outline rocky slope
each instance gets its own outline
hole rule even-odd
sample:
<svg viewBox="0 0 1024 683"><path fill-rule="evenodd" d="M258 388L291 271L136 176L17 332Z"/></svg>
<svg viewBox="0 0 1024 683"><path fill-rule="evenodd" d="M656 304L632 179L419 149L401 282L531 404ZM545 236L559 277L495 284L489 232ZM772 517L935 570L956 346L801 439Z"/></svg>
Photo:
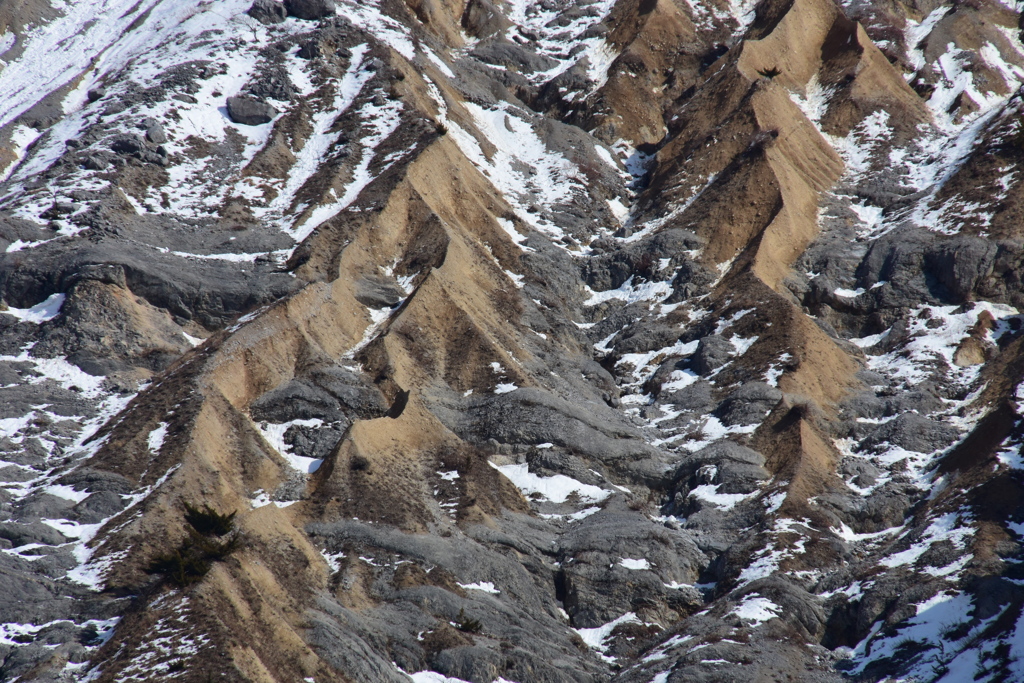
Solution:
<svg viewBox="0 0 1024 683"><path fill-rule="evenodd" d="M990 0L947 3L809 0L295 0L0 2L0 679L12 681L565 681L1024 681L1024 459L1024 201L1020 8Z"/></svg>

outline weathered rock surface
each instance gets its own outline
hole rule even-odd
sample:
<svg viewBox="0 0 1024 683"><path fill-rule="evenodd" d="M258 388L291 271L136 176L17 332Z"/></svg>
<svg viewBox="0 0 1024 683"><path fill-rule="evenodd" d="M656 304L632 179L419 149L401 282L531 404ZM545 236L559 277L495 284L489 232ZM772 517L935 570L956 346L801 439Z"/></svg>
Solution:
<svg viewBox="0 0 1024 683"><path fill-rule="evenodd" d="M15 3L0 8L0 530L0 679L28 681L456 681L573 682L1021 680L1024 374L1021 94L1024 66L1018 7L992 2L916 5L814 1L465 3L308 0L207 3L109 1L102 7Z"/></svg>
<svg viewBox="0 0 1024 683"><path fill-rule="evenodd" d="M268 123L277 115L277 111L271 104L246 96L236 96L227 98L227 110L232 122L252 126Z"/></svg>
<svg viewBox="0 0 1024 683"><path fill-rule="evenodd" d="M288 15L307 20L318 20L335 15L336 7L334 0L285 0L284 5L287 11Z"/></svg>
<svg viewBox="0 0 1024 683"><path fill-rule="evenodd" d="M287 18L287 10L284 4L275 0L256 0L246 12L249 16L263 24L267 25L281 23Z"/></svg>

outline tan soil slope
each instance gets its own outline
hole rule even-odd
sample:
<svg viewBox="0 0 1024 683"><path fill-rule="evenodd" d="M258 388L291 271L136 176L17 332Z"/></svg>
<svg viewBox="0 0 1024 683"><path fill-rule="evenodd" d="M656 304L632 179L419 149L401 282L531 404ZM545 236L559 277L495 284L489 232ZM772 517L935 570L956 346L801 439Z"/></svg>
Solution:
<svg viewBox="0 0 1024 683"><path fill-rule="evenodd" d="M607 22L614 27L605 40L619 53L609 69L607 82L591 96L593 104L590 108L599 112L593 122L595 135L610 143L621 137L637 145L658 143L665 137L663 102L674 100L697 81L701 59L711 46L709 36L694 25L690 7L682 7L672 0L633 0L617 3Z"/></svg>
<svg viewBox="0 0 1024 683"><path fill-rule="evenodd" d="M823 123L834 134L844 134L870 112L883 107L901 113L907 129L929 118L919 99L856 24L845 19L831 3L801 0L790 5L763 6L750 38L717 62L694 95L679 106L674 135L658 153L658 166L646 197L658 197L641 210L656 215L664 204L683 205L664 219L664 226L689 228L707 241L700 258L710 268L729 271L711 295L717 317L727 319L729 311L752 307L757 311L738 324L736 334L759 339L737 363L738 368L721 376L720 383L761 375L786 351L794 357L777 383L791 398L782 402L750 442L769 459L768 467L788 490L784 509L793 514L813 514L805 501L843 484L834 473L841 457L832 445L827 425L837 403L861 384L853 377L860 368L859 353L831 338L807 316L782 284L796 260L819 234L818 213L821 193L831 188L843 172L843 162L820 132L792 100L811 81L836 84L847 72L856 77L844 81L846 110L830 112Z"/></svg>
<svg viewBox="0 0 1024 683"><path fill-rule="evenodd" d="M119 564L109 578L110 585L137 586L144 578L139 569L182 536L180 500L204 501L221 510L236 510L245 549L214 570L188 608L245 680L289 680L288 670L324 675L301 638L304 611L315 591L325 588L328 567L300 529L303 521L353 518L382 522L412 532L423 532L453 523L433 500L427 475L438 468L439 454L465 451L465 446L424 407L418 393L438 381L454 391L493 388L494 378L485 372L492 361L507 367L509 380L526 387L534 382L523 364L531 357L517 328L518 302L513 283L502 269L517 269L516 248L494 219L509 209L447 137L439 137L410 164L399 183L390 188L387 204L354 232L344 232L352 241L341 248L329 224L312 239L318 257L307 262L299 272L314 281L296 295L258 314L252 321L196 350L140 397L117 426L96 460L146 484L166 472L168 481L147 501L143 516L114 519L98 540L101 555L131 548L132 562ZM399 416L355 422L340 446L310 481L310 499L282 509L272 505L248 511L254 490L273 491L290 477L287 465L259 435L246 413L249 402L293 377L309 359L342 359L361 342L373 324L369 311L355 299L360 279L389 269L414 276L415 293L383 326L361 357L390 401L408 387L414 389ZM467 505L460 518L477 524L501 509L526 509L519 493L490 468L469 467ZM145 436L163 420L180 439L157 454L148 453ZM249 620L264 628L262 650L230 645ZM145 616L137 616L140 639L127 645L144 649L146 627L163 613L156 607ZM130 648L118 654L103 674L110 680L134 654ZM422 253L425 244L439 246L437 253ZM437 167L449 170L439 178Z"/></svg>
<svg viewBox="0 0 1024 683"><path fill-rule="evenodd" d="M867 35L861 25L846 18L834 4L817 0L796 0L774 25L770 17L780 12L782 3L771 3L758 9L765 17L765 25L752 29L750 38L741 45L742 54L738 63L739 70L752 80L762 73L777 71L778 75L773 78L791 92L802 93L813 80L821 87L833 90L830 99L834 103L822 119L822 128L830 134L842 136L873 111L883 110L889 113L898 130L912 134L916 125L931 118L925 106Z"/></svg>

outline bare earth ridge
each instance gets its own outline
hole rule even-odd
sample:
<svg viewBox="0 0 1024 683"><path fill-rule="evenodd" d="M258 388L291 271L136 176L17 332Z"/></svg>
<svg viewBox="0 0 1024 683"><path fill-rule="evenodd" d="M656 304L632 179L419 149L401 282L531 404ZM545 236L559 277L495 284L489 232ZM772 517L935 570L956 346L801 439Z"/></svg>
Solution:
<svg viewBox="0 0 1024 683"><path fill-rule="evenodd" d="M528 683L775 681L1024 681L1024 56L1021 5L1006 1L728 0L0 0L0 681L80 681Z"/></svg>

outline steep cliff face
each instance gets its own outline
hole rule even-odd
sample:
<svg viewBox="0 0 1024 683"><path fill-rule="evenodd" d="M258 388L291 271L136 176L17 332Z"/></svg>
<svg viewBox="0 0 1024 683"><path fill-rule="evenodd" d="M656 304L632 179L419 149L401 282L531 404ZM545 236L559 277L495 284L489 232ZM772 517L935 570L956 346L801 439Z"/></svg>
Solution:
<svg viewBox="0 0 1024 683"><path fill-rule="evenodd" d="M0 679L16 681L507 681L1018 680L1024 676L1021 556L1024 422L1024 251L1020 212L1024 62L1017 7L994 2L902 4L822 0L702 1L299 0L0 2L0 607Z"/></svg>

